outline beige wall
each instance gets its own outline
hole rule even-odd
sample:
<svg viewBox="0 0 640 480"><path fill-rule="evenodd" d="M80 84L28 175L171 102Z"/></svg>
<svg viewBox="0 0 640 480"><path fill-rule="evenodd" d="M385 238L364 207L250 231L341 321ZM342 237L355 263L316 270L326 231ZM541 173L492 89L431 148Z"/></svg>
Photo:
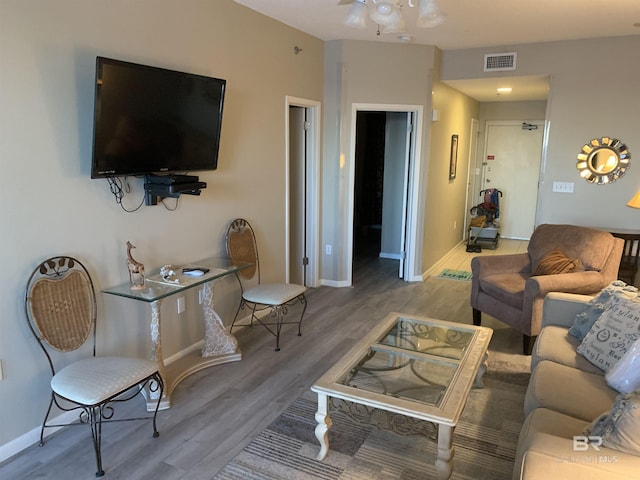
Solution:
<svg viewBox="0 0 640 480"><path fill-rule="evenodd" d="M471 118L478 118L478 102L441 82L435 82L433 89L433 107L438 113L438 120L431 123L431 142L428 165L429 177L426 194L424 238L423 271L427 270L461 240L465 229L464 221L471 126ZM449 180L451 138L454 133L458 135L457 173L455 179Z"/></svg>
<svg viewBox="0 0 640 480"><path fill-rule="evenodd" d="M438 81L440 54L436 47L376 42L322 42L226 0L53 1L7 0L0 2L0 161L5 182L1 191L3 234L0 239L3 253L0 352L5 378L0 384L0 459L5 445L37 427L47 402L48 369L24 322L23 287L33 266L51 254L74 254L87 263L99 288L126 281L124 242L129 239L138 246L136 257L150 269L222 253L224 230L230 218L243 215L255 224L267 280L285 278L285 247L285 95L323 101L321 243L335 246L331 257L321 249L321 277L337 283L345 279L349 158L352 103L406 104L423 106L420 204L425 221L416 226L424 243L419 264L423 271L461 240L470 123L483 106ZM158 205L127 214L116 205L105 181L89 179L95 55L101 55L225 78L228 82L218 171L201 174L209 186L200 197L183 197L174 213ZM549 138L538 205L540 221L579 223L623 228L638 226L638 212L623 205L640 186L640 170L632 166L627 175L613 186L590 186L576 175L575 156L584 142L596 136L615 135L627 142L634 156L638 158L638 89L640 36L497 48L491 52L518 50L518 75L551 75L551 91L546 113ZM99 295L100 353L146 353L148 307ZM187 299L187 312L176 322L174 300L163 304L170 356L201 336L197 300ZM442 52L442 79L481 78L481 58L487 48ZM230 322L238 287L230 280L218 284L216 294L224 321ZM450 136L456 132L460 137L457 180L448 180ZM123 203L133 209L142 199L140 179L130 179L132 190ZM552 181L575 181L575 194L551 193ZM605 76L588 74L590 65L604 61L615 73ZM439 122L430 122L432 102L440 115ZM295 56L294 46L303 50Z"/></svg>
<svg viewBox="0 0 640 480"><path fill-rule="evenodd" d="M443 52L442 79L482 78L490 75L481 71L483 54L517 50L517 71L502 75L549 75L551 80L546 112L548 138L546 154L544 158L539 192L537 223L569 223L610 228L637 228L640 212L624 205L640 187L640 169L635 167L640 151L640 140L637 129L640 119L638 79L640 75L640 36L631 36L538 44L510 46L502 48L447 51ZM626 142L632 154L632 166L624 177L611 185L592 185L582 179L575 168L576 158L583 144L599 136L614 136ZM574 182L574 194L552 192L553 181ZM606 64L609 74L595 74L601 72Z"/></svg>
<svg viewBox="0 0 640 480"><path fill-rule="evenodd" d="M576 155L583 144L595 137L613 135L625 141L633 152L637 136L633 129L640 119L640 110L632 107L638 102L637 79L640 72L640 37L634 36L450 51L440 52L437 48L406 45L386 45L375 42L328 42L325 55L325 94L322 245L334 244L333 256L322 255L322 279L338 283L347 277L345 257L349 225L347 216L348 182L351 118L351 105L356 102L382 103L396 101L397 96L426 106L421 155L423 188L420 193L423 207L424 226L421 265L424 272L463 238L470 120L482 114L478 152L482 149L484 123L491 119L545 119L548 132L540 180L537 223L573 223L615 229L637 226L637 212L624 205L640 186L640 174L633 168L615 184L606 186L590 185L579 177L575 168ZM548 74L551 86L548 102L517 102L513 104L480 104L437 80ZM493 73L481 72L484 53L518 51L517 72ZM619 73L605 76L584 74L596 59L611 59L613 51L622 62ZM454 132L460 135L457 179L448 182L450 137ZM553 181L574 182L574 194L551 192ZM430 123L431 99L413 100L429 94L430 89L433 93L433 107L439 111L440 121ZM429 54L413 59L413 52L424 48ZM426 75L430 80L417 86L413 81Z"/></svg>
<svg viewBox="0 0 640 480"><path fill-rule="evenodd" d="M323 248L321 254L321 277L325 283L343 285L349 275L347 269L351 226L349 220L350 184L353 159L351 153L352 109L354 104L407 105L423 107L426 118L430 113L430 88L436 48L429 46L351 41L336 41L327 43L325 51L325 112L323 130L324 135L322 221L322 245L332 244L332 254L327 256ZM425 118L422 133L422 149L418 154L419 161L426 166L429 126Z"/></svg>
<svg viewBox="0 0 640 480"><path fill-rule="evenodd" d="M53 254L72 254L87 263L98 289L126 281L125 243L128 239L137 246L134 256L150 270L166 263L180 264L224 252L224 231L230 219L241 215L255 223L266 280L285 279L285 99L287 95L322 101L324 44L320 41L227 0L143 0L75 1L2 0L0 8L0 162L4 184L0 192L2 208L2 267L0 356L5 378L0 383L0 459L8 450L2 446L39 426L47 404L49 375L45 359L27 330L23 308L23 287L35 264ZM183 196L175 212L161 206L143 207L134 213L126 213L116 204L105 180L90 180L93 109L94 62L98 55L224 78L228 81L218 170L199 175L208 185L200 197ZM100 326L98 334L100 354L119 352L147 355L149 307L98 294ZM187 295L187 311L177 319L174 299L162 303L168 356L197 341L202 334L197 298ZM237 282L230 278L216 286L216 296L224 321L230 323L238 299ZM123 203L131 209L142 200L141 179L131 178L132 193L126 194ZM295 56L294 45L303 49Z"/></svg>

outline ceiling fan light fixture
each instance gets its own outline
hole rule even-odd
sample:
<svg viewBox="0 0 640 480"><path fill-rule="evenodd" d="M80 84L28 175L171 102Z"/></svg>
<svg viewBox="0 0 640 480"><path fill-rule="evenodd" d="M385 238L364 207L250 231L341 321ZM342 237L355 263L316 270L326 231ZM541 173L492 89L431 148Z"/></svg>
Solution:
<svg viewBox="0 0 640 480"><path fill-rule="evenodd" d="M447 15L440 9L435 0L419 0L419 14L417 24L419 27L430 28L440 25L446 20Z"/></svg>
<svg viewBox="0 0 640 480"><path fill-rule="evenodd" d="M403 17L400 15L397 21L394 22L387 25L383 26L381 33L384 34L395 33L399 34L407 32L406 25Z"/></svg>
<svg viewBox="0 0 640 480"><path fill-rule="evenodd" d="M367 8L364 0L355 0L351 5L348 13L343 22L346 25L353 28L364 29L366 25Z"/></svg>
<svg viewBox="0 0 640 480"><path fill-rule="evenodd" d="M359 29L366 29L367 13L371 20L379 26L378 33L406 33L407 31L402 9L404 3L400 0L340 0L338 5L345 5L350 4L349 10L343 22L346 26ZM406 4L410 7L418 6L419 10L417 22L418 27L427 28L434 27L444 22L447 16L439 7L435 0L407 0Z"/></svg>
<svg viewBox="0 0 640 480"><path fill-rule="evenodd" d="M403 21L402 16L395 1L391 0L378 0L374 2L369 2L370 5L369 14L372 20L379 25L386 26L397 24L399 22Z"/></svg>

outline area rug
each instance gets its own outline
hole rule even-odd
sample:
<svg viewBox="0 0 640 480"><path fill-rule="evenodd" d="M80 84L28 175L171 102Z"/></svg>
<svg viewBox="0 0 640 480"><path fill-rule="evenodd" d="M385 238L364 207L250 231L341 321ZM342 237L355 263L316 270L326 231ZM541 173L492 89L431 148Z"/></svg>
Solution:
<svg viewBox="0 0 640 480"><path fill-rule="evenodd" d="M213 478L217 480L287 480L291 479L354 480L412 480L436 478L435 462L437 454L437 445L433 440L421 435L401 435L371 426L356 423L342 413L330 412L333 424L329 432L329 453L323 462L315 460L320 447L314 433L316 423L314 417L317 406L315 394L309 392L296 400L266 429L260 434ZM498 480L511 478L519 429L524 419L523 408L524 395L529 375L526 371L505 369L504 361L493 366L491 362L483 380L486 387L472 390L460 421L454 432L454 464L452 480Z"/></svg>
<svg viewBox="0 0 640 480"><path fill-rule="evenodd" d="M460 270L444 269L437 277L456 280L469 281L472 277L472 272Z"/></svg>

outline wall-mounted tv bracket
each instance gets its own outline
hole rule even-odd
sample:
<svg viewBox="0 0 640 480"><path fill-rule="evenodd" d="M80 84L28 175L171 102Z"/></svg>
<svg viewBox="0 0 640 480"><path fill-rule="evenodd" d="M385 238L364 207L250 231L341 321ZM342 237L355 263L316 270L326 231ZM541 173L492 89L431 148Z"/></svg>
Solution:
<svg viewBox="0 0 640 480"><path fill-rule="evenodd" d="M167 198L165 197L178 198L181 194L196 195L200 195L202 189L207 187L206 182L200 182L198 176L182 175L145 175L145 180L144 184L145 192L145 205L157 205L159 198Z"/></svg>

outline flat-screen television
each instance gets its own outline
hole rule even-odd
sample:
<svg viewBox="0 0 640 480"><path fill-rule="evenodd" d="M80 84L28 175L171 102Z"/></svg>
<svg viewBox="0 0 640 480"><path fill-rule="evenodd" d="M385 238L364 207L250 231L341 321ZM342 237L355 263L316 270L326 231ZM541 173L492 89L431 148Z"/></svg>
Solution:
<svg viewBox="0 0 640 480"><path fill-rule="evenodd" d="M95 178L166 173L181 173L194 171L213 170L217 168L226 80L101 57L97 57L94 114L93 151L91 177Z"/></svg>

